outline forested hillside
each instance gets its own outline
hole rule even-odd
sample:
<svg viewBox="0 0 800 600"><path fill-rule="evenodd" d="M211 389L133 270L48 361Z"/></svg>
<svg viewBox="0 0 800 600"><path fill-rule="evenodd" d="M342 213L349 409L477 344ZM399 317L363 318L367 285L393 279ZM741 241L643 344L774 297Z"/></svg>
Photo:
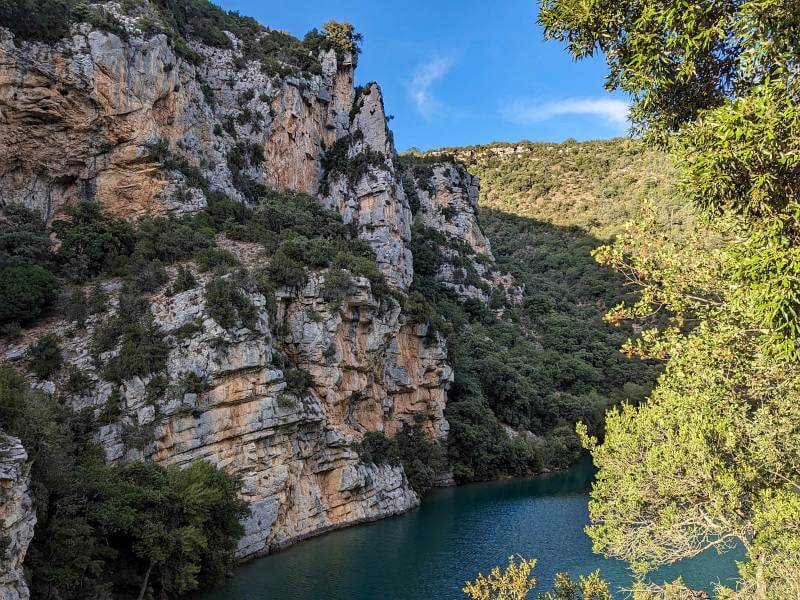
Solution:
<svg viewBox="0 0 800 600"><path fill-rule="evenodd" d="M680 210L673 196L674 172L667 156L625 139L595 142L493 144L421 154L413 151L403 159L410 163L438 160L451 155L482 179L478 214L500 268L509 272L524 289L520 299L503 304L502 318L487 317L488 307L458 307L441 295L420 271L423 229L415 228L415 285L432 301L438 314L447 322L456 323L449 334L456 380L448 401L447 417L451 425L449 444L457 476L482 478L502 473L521 473L538 464L552 468L568 464L580 451L573 429L576 421L586 422L592 431L602 434L603 412L610 406L621 401L640 402L652 388L660 367L657 361L642 361L619 352L623 342L635 332L628 326L613 326L603 321L605 312L632 294L623 277L597 264L591 252L624 230L626 222L654 212L659 221L673 223L675 235L680 236L691 213ZM507 442L496 432L503 423L513 438ZM541 449L531 456L531 447Z"/></svg>

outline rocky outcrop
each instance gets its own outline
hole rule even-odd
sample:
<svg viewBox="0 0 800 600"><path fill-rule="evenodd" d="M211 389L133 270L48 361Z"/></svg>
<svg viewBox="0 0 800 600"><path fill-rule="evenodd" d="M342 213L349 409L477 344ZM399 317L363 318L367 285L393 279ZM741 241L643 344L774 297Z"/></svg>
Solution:
<svg viewBox="0 0 800 600"><path fill-rule="evenodd" d="M470 298L493 304L498 309L508 304L521 302L522 289L517 286L509 274L500 272L496 266L490 243L481 230L478 217L479 178L470 174L463 165L455 161L433 155L426 159L431 163L428 177L423 181L414 178L415 193L419 203L418 215L425 228L437 233L438 251L442 258L436 274L436 279L465 299Z"/></svg>
<svg viewBox="0 0 800 600"><path fill-rule="evenodd" d="M369 241L375 252L377 261L391 283L401 290L407 290L413 278L412 256L408 246L411 236L412 214L395 166L395 151L392 138L388 129L381 90L377 84L372 83L358 90L351 113L352 117L348 136L341 139L338 160L326 174L324 203L341 214L345 223L354 223L361 238Z"/></svg>
<svg viewBox="0 0 800 600"><path fill-rule="evenodd" d="M278 77L265 71L261 62L244 59L240 41L232 36L232 48L222 49L192 44L202 61L195 66L176 56L165 35L143 36L132 20L128 40L78 24L73 36L53 46L17 41L5 29L0 34L0 198L39 209L50 218L64 205L82 199L96 199L112 214L131 218L148 213L193 211L205 206L209 189L242 201L248 200L248 181L316 194L327 175L322 165L325 152L343 140L351 160L367 149L381 156L384 164L369 169L355 180L331 176L326 204L339 210L346 222L356 222L359 234L370 242L390 283L405 290L412 279L412 258L406 246L410 238L410 213L392 163L395 150L386 123L380 89L375 83L357 95L353 85L353 59L348 55L338 58L333 49L321 55L322 75ZM256 147L263 160L232 164L231 157L238 149L247 156ZM167 163L151 147L162 140L172 161ZM188 170L195 168L206 183L201 186Z"/></svg>
<svg viewBox="0 0 800 600"><path fill-rule="evenodd" d="M211 275L196 273L197 287L171 296L159 292L151 298L152 315L168 346L167 367L160 376L134 377L119 387L103 379L102 366L114 353L104 354L99 362L92 358L91 343L100 319L92 317L78 334L66 320L45 326L60 337L65 361L81 370L91 383L83 395L68 397L75 409L92 407L98 419L105 420L112 402L118 416L100 428L96 435L110 461L144 458L162 463L182 465L205 459L242 477L242 494L253 509L239 551L242 557L266 552L323 531L404 512L419 504L400 466L364 464L356 447L367 431L382 431L392 436L406 423L420 424L431 437L444 437L449 429L443 413L452 375L443 339L428 339L426 327L405 325L398 302L392 299L376 300L366 279L354 278L350 293L336 306L324 300L321 292L326 272L313 273L302 292L279 291L278 328L271 322L264 296L241 283L258 314L253 323L225 329L209 316L205 287ZM301 391L287 388L287 371L300 368L311 374L310 387ZM20 360L40 329L6 350L1 360ZM246 244L228 244L244 262L258 259L259 254ZM58 391L64 382L59 379L36 384L49 391ZM120 289L113 280L104 286L112 298Z"/></svg>
<svg viewBox="0 0 800 600"><path fill-rule="evenodd" d="M455 162L439 162L432 167L433 176L428 180L429 188L418 190L421 217L425 226L440 232L448 238L465 242L475 254L483 255L494 261L490 243L481 230L477 218L477 210L480 179L468 173L465 168Z"/></svg>
<svg viewBox="0 0 800 600"><path fill-rule="evenodd" d="M372 294L367 279L354 279L352 291L340 306L333 307L323 300L320 288L325 282L323 275L311 279L299 297L284 305L277 317L288 326L280 343L294 363L311 373L324 406L331 407L334 420L354 436L369 431L383 431L392 437L404 423L418 423L433 437L444 438L448 428L444 415L446 393L453 376L443 339L427 340L426 326L404 325L399 305L395 303L387 310Z"/></svg>
<svg viewBox="0 0 800 600"><path fill-rule="evenodd" d="M0 600L26 600L30 597L23 570L23 562L36 525L36 518L32 505L32 496L29 486L30 482L28 456L19 439L5 435L0 430L0 553L3 557L0 561Z"/></svg>

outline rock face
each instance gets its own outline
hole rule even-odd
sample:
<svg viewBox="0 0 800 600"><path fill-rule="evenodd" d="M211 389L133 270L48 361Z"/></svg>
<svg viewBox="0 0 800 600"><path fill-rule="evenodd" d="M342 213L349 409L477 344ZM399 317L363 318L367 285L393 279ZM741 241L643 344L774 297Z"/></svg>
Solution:
<svg viewBox="0 0 800 600"><path fill-rule="evenodd" d="M373 83L358 90L351 113L350 134L340 140L341 150L348 163L343 169L330 171L325 182L326 196L324 200L326 205L339 211L345 223L354 222L360 237L370 242L376 254L377 261L390 283L403 290L408 289L413 278L412 256L407 246L410 241L412 214L394 163L395 152L391 135L388 129L381 91L377 84ZM359 171L355 165L366 165Z"/></svg>
<svg viewBox="0 0 800 600"><path fill-rule="evenodd" d="M439 231L449 238L465 241L475 253L494 259L489 241L483 234L479 226L477 216L477 208L479 192L479 178L468 173L462 166L452 163L442 162L433 166L433 175L429 181L432 191L422 189L418 190L422 220L426 227Z"/></svg>
<svg viewBox="0 0 800 600"><path fill-rule="evenodd" d="M0 562L0 600L28 600L29 592L24 576L23 563L30 542L33 536L36 518L32 505L29 471L28 456L19 439L5 435L0 430L0 551L2 555Z"/></svg>
<svg viewBox="0 0 800 600"><path fill-rule="evenodd" d="M327 204L340 210L345 222L355 221L361 236L370 242L390 283L405 290L413 277L411 253L405 247L410 238L411 214L393 168L394 147L386 123L380 88L374 83L357 94L353 86L353 60L347 55L339 59L333 49L321 55L322 74L305 78L269 76L258 61L244 61L240 42L233 37L233 49L217 49L194 43L193 48L204 60L196 66L177 58L164 34L146 38L132 28L128 40L81 25L74 27L74 35L53 46L15 41L9 31L0 30L0 198L41 210L49 219L64 205L82 199L96 199L112 214L131 218L148 213L193 211L206 206L206 194L186 172L165 171L151 148L162 139L170 154L199 169L210 187L239 200L247 200L245 178L274 187L317 193L327 175L321 164L325 150L340 142L351 160L368 150L382 162L354 178L335 173L325 183ZM237 145L243 149L259 148L264 161L233 166L229 158Z"/></svg>
<svg viewBox="0 0 800 600"><path fill-rule="evenodd" d="M414 181L416 194L419 201L419 213L423 226L437 233L440 241L438 251L444 259L436 274L437 280L454 290L460 297L477 299L486 303L494 303L497 309L509 303L520 303L522 296L522 289L515 285L511 277L499 271L496 266L490 243L481 230L478 219L479 178L470 174L461 164L443 159L432 164L430 177L425 181ZM436 161L435 157L428 160Z"/></svg>
<svg viewBox="0 0 800 600"><path fill-rule="evenodd" d="M402 295L412 283L411 214L378 84L353 88L353 57L330 50L320 55L321 75L278 76L244 55L241 42L230 33L231 48L222 49L191 42L191 49L203 59L191 64L176 54L165 35L144 36L127 17L128 39L76 24L71 36L52 46L18 41L0 27L0 199L39 209L50 219L70 203L93 198L109 213L130 219L149 213L188 213L204 208L214 192L248 203L255 185L304 191L338 212L371 247L390 287ZM277 310L270 316L269 300L246 282L235 282L256 308L256 322L226 329L209 316L204 286L210 275L195 273L197 286L172 296L153 294L150 309L170 351L165 373L127 380L119 387L106 380L89 349L101 317L92 317L80 331L67 321L50 320L13 346L0 346L0 360L20 361L32 340L47 329L60 337L65 363L79 368L91 383L85 394L67 397L74 408L92 407L99 417L113 400L119 404L96 435L110 461L141 458L178 466L205 459L240 476L251 511L238 555L255 556L325 530L405 512L419 503L400 466L366 464L356 449L366 432L381 431L392 437L407 423L419 424L431 438L445 439L449 429L443 412L453 375L444 340L407 321L398 299L376 297L368 280L356 278L341 303L326 302L321 290L328 272L312 272L304 290L277 290ZM432 194L419 190L421 220L450 240L470 247L472 266L488 289L463 283L454 269L443 268L439 278L465 295L487 299L494 287L512 287L494 268L490 246L476 218L477 180L455 165L442 162L434 170ZM7 576L19 591L25 588L19 569L34 521L25 485L24 450L3 462L9 477L7 509L14 514L13 571ZM246 266L258 266L260 249L222 239ZM312 381L304 390L290 386L291 372L309 372ZM105 281L114 312L121 282ZM46 391L62 391L63 380L32 382Z"/></svg>

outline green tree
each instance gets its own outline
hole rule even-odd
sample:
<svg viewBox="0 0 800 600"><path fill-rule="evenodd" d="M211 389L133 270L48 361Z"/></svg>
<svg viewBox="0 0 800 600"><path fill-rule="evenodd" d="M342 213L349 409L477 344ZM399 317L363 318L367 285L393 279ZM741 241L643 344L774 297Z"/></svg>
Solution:
<svg viewBox="0 0 800 600"><path fill-rule="evenodd" d="M646 217L596 256L641 288L639 302L621 304L609 313L609 321L638 317L646 326L641 336L625 345L626 353L668 359L666 371L648 401L637 408L626 406L608 414L606 439L602 445L582 431L600 469L589 507L594 523L589 529L597 551L627 559L639 572L714 548L722 551L741 543L750 559L741 568L742 580L738 590L720 590L720 597L771 599L797 597L800 586L800 528L796 517L800 484L800 413L797 408L800 323L800 187L798 183L800 116L797 106L800 14L788 0L751 0L740 2L613 2L609 0L542 0L540 19L548 36L564 41L577 59L603 52L610 67L607 87L626 91L633 97L632 122L645 138L670 149L679 167L682 195L696 207L702 221L693 237L674 243L661 223ZM653 315L670 315L659 322Z"/></svg>
<svg viewBox="0 0 800 600"><path fill-rule="evenodd" d="M27 323L36 319L57 298L60 287L60 283L52 272L55 263L46 226L39 213L17 205L11 205L4 208L0 217L0 324L15 322Z"/></svg>
<svg viewBox="0 0 800 600"><path fill-rule="evenodd" d="M57 256L66 275L76 281L83 281L103 273L118 274L127 259L133 252L136 240L133 226L126 221L104 214L99 204L94 202L80 202L65 209L65 218L54 221L52 227L60 241Z"/></svg>
<svg viewBox="0 0 800 600"><path fill-rule="evenodd" d="M435 476L447 467L446 456L443 448L439 442L430 439L419 425L404 425L395 438L401 462L410 485L418 495L422 496L433 487Z"/></svg>
<svg viewBox="0 0 800 600"><path fill-rule="evenodd" d="M61 366L63 361L63 357L59 342L59 338L53 333L47 333L39 337L34 344L29 347L27 354L28 367L30 371L40 379L45 379L58 370Z"/></svg>
<svg viewBox="0 0 800 600"><path fill-rule="evenodd" d="M36 319L58 297L60 285L56 277L47 270L37 265L24 264L0 268L0 323L19 322L28 322Z"/></svg>

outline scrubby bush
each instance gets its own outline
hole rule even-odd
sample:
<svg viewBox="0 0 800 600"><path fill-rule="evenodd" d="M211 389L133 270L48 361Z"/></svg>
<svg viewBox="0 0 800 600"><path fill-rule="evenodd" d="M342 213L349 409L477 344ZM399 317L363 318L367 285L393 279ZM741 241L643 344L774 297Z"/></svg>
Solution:
<svg viewBox="0 0 800 600"><path fill-rule="evenodd" d="M131 224L123 220L104 214L96 202L80 202L64 209L65 218L54 221L52 227L59 239L60 245L56 254L63 271L68 278L80 282L104 273L117 275L122 274L128 258L133 252L136 241L134 228Z"/></svg>
<svg viewBox="0 0 800 600"><path fill-rule="evenodd" d="M136 376L142 377L163 370L166 366L168 350L163 340L163 332L151 321L147 321L137 324L136 328L129 331L120 345L118 355L109 360L103 372L104 377L111 381L121 382Z"/></svg>
<svg viewBox="0 0 800 600"><path fill-rule="evenodd" d="M17 205L11 205L4 208L0 218L0 325L13 322L22 323L30 323L42 315L58 296L60 288L60 284L54 273L55 263L50 241L44 221L38 213Z"/></svg>
<svg viewBox="0 0 800 600"><path fill-rule="evenodd" d="M7 341L14 341L18 339L22 336L22 328L19 323L15 322L12 322L0 325L0 339Z"/></svg>
<svg viewBox="0 0 800 600"><path fill-rule="evenodd" d="M324 281L321 292L325 301L334 306L339 306L344 299L352 291L352 280L350 274L342 269L332 268L325 275Z"/></svg>
<svg viewBox="0 0 800 600"><path fill-rule="evenodd" d="M23 264L37 265L51 271L55 265L55 258L52 252L52 246L45 222L40 213L20 205L10 204L2 209L0 216L0 267Z"/></svg>
<svg viewBox="0 0 800 600"><path fill-rule="evenodd" d="M93 5L77 0L11 0L0 3L0 25L8 28L20 39L53 43L68 35L72 24L79 22L86 22L101 30L112 32L126 40L127 34L122 24L102 7Z"/></svg>
<svg viewBox="0 0 800 600"><path fill-rule="evenodd" d="M68 320L76 322L80 328L84 326L89 314L88 307L88 301L85 293L81 287L75 287L66 296L64 300L63 307L64 313Z"/></svg>
<svg viewBox="0 0 800 600"><path fill-rule="evenodd" d="M91 386L91 381L85 373L74 365L69 368L64 387L64 389L71 394L80 395L86 391Z"/></svg>
<svg viewBox="0 0 800 600"><path fill-rule="evenodd" d="M148 293L156 291L168 281L168 276L163 264L158 260L147 260L139 256L134 255L133 259L126 267L126 273L125 280L130 290L142 293Z"/></svg>
<svg viewBox="0 0 800 600"><path fill-rule="evenodd" d="M107 318L96 330L93 340L93 354L98 361L102 353L118 348L117 354L108 360L103 371L104 377L111 381L121 382L136 376L142 377L151 373L156 373L165 369L168 352L163 333L154 322L147 299L137 294L123 293L120 297L116 314Z"/></svg>
<svg viewBox="0 0 800 600"><path fill-rule="evenodd" d="M315 56L322 51L332 48L336 51L340 64L346 53L350 54L355 65L361 51L360 44L363 39L362 35L356 32L351 24L330 20L324 24L322 34L314 29L306 35L303 42L306 47L310 48Z"/></svg>
<svg viewBox="0 0 800 600"><path fill-rule="evenodd" d="M205 294L206 310L209 316L225 329L230 329L239 324L244 327L253 328L257 317L257 310L247 295L229 278L216 277L210 280L205 287Z"/></svg>
<svg viewBox="0 0 800 600"><path fill-rule="evenodd" d="M210 248L196 253L194 259L198 266L198 269L202 272L210 271L223 272L230 270L230 268L240 264L235 255L229 251L221 248Z"/></svg>
<svg viewBox="0 0 800 600"><path fill-rule="evenodd" d="M267 272L272 281L279 285L299 290L304 286L307 280L307 273L304 265L300 262L288 256L286 252L278 250L272 257L267 268Z"/></svg>
<svg viewBox="0 0 800 600"><path fill-rule="evenodd" d="M169 289L170 296L192 289L197 286L197 280L190 269L184 265L178 266L178 268L173 282Z"/></svg>
<svg viewBox="0 0 800 600"><path fill-rule="evenodd" d="M198 394L206 392L211 389L211 383L208 378L202 377L191 371L184 375L180 382L181 389L185 392Z"/></svg>
<svg viewBox="0 0 800 600"><path fill-rule="evenodd" d="M332 268L349 271L350 275L366 277L371 283L373 294L379 299L387 298L391 293L383 275L376 265L373 252L367 243L358 239L351 227L343 224L338 214L323 207L317 199L302 193L269 190L255 209L246 218L234 213L232 206L224 205L223 217L216 219L225 223L224 227L227 235L234 239L262 244L272 255L266 273L275 285L298 289L302 288L307 280L307 269Z"/></svg>
<svg viewBox="0 0 800 600"><path fill-rule="evenodd" d="M288 369L284 371L284 379L286 383L286 391L289 393L299 397L304 395L313 384L313 379L309 372L302 369Z"/></svg>
<svg viewBox="0 0 800 600"><path fill-rule="evenodd" d="M387 437L383 432L375 431L371 431L364 434L362 441L357 446L357 450L362 461L366 463L370 463L378 465L400 465L400 456L397 444L394 440Z"/></svg>
<svg viewBox="0 0 800 600"><path fill-rule="evenodd" d="M59 342L59 338L54 334L49 333L41 335L34 344L29 347L27 354L27 365L29 370L40 379L46 379L61 367L63 360L62 351Z"/></svg>
<svg viewBox="0 0 800 600"><path fill-rule="evenodd" d="M27 323L34 320L40 316L44 311L58 296L60 288L59 282L53 274L38 265L23 264L0 269L0 324L15 322Z"/></svg>
<svg viewBox="0 0 800 600"><path fill-rule="evenodd" d="M356 133L347 135L340 138L324 153L321 163L325 174L320 192L324 195L328 194L327 184L338 177L344 177L351 186L356 184L373 169L387 169L386 156L380 152L366 146L355 155L350 156L350 147L364 136L359 129Z"/></svg>
<svg viewBox="0 0 800 600"><path fill-rule="evenodd" d="M395 438L401 462L410 485L420 497L432 488L436 475L445 470L447 463L446 455L443 446L437 441L430 440L423 430L417 425L404 425Z"/></svg>
<svg viewBox="0 0 800 600"><path fill-rule="evenodd" d="M195 253L215 246L214 233L212 228L205 226L194 217L185 216L181 217L167 217L145 218L138 221L136 229L135 254L146 260L153 261L157 260L163 263L168 264L188 259Z"/></svg>
<svg viewBox="0 0 800 600"><path fill-rule="evenodd" d="M107 310L109 299L108 295L105 291L102 286L98 284L93 287L87 300L87 307L89 314L93 315L105 312Z"/></svg>

